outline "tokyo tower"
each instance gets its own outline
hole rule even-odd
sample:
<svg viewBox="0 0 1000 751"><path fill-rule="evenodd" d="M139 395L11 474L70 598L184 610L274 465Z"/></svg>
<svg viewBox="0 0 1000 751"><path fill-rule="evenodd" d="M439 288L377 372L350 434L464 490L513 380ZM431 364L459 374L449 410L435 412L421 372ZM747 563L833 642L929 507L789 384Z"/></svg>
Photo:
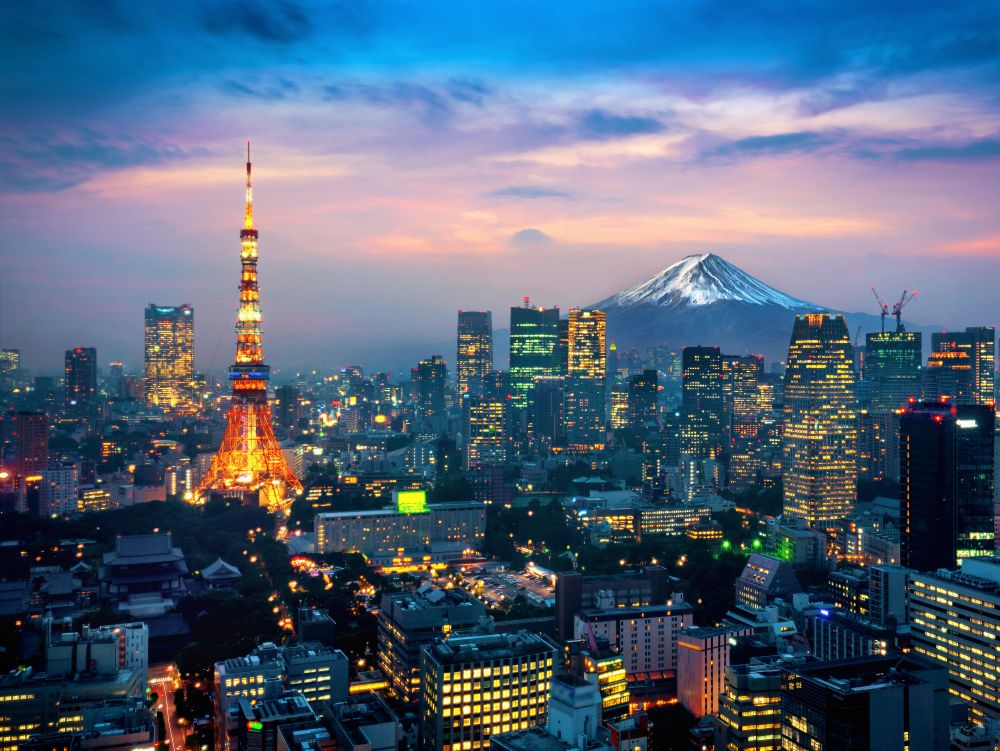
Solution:
<svg viewBox="0 0 1000 751"><path fill-rule="evenodd" d="M273 509L287 508L286 496L291 491L301 493L302 485L284 457L273 430L267 395L269 368L264 362L257 276L258 246L258 231L254 228L251 175L250 146L248 141L246 169L246 201L244 227L241 231L241 273L239 313L236 325L237 345L235 363L230 367L229 376L232 383L232 402L227 417L227 427L220 446L195 494L197 499L212 491L228 493L239 492L246 498L256 493L260 504Z"/></svg>

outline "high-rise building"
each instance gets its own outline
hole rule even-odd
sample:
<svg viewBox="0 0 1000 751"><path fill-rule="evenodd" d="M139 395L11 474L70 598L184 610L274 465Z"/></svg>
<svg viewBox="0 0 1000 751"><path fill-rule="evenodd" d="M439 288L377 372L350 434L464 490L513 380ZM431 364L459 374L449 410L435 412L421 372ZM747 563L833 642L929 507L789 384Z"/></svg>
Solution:
<svg viewBox="0 0 1000 751"><path fill-rule="evenodd" d="M92 403L96 395L97 385L97 357L95 348L78 347L65 352L65 381L66 399L69 404L86 405Z"/></svg>
<svg viewBox="0 0 1000 751"><path fill-rule="evenodd" d="M962 371L968 366L969 390L967 394L956 395L952 400L978 404L995 404L995 359L996 329L991 326L968 327L960 332L940 332L932 334L932 359L937 355L941 355L946 363L954 362L954 369ZM935 400L938 396L929 392L924 398Z"/></svg>
<svg viewBox="0 0 1000 751"><path fill-rule="evenodd" d="M575 639L585 640L592 636L598 639L606 639L611 649L621 654L626 674L630 676L676 670L678 658L678 635L681 629L693 626L693 607L681 601L666 604L621 608L611 606L581 610L574 619Z"/></svg>
<svg viewBox="0 0 1000 751"><path fill-rule="evenodd" d="M506 408L507 404L506 399L483 396L479 397L472 396L467 407L468 418L466 436L466 467L472 467L490 465L501 465L507 462Z"/></svg>
<svg viewBox="0 0 1000 751"><path fill-rule="evenodd" d="M9 418L10 441L13 445L14 461L14 472L19 477L36 476L47 468L49 460L48 417L44 411L18 411Z"/></svg>
<svg viewBox="0 0 1000 751"><path fill-rule="evenodd" d="M721 626L717 627L700 627L685 629L678 635L677 695L681 704L697 717L718 714L719 695L724 691L726 674L729 663L732 637L751 634L752 628L748 626Z"/></svg>
<svg viewBox="0 0 1000 751"><path fill-rule="evenodd" d="M723 359L724 372L725 414L730 437L756 437L761 414L758 384L763 370L763 355L753 355L731 356L725 355Z"/></svg>
<svg viewBox="0 0 1000 751"><path fill-rule="evenodd" d="M298 426L300 403L300 392L297 387L290 385L283 385L275 389L274 411L276 423L289 435L295 434Z"/></svg>
<svg viewBox="0 0 1000 751"><path fill-rule="evenodd" d="M484 392L486 382L493 370L493 331L491 311L459 311L457 331L457 356L456 360L458 391L460 397L468 394L479 395Z"/></svg>
<svg viewBox="0 0 1000 751"><path fill-rule="evenodd" d="M13 378L16 372L20 367L20 351L17 349L4 348L0 350L0 389L5 389L11 386Z"/></svg>
<svg viewBox="0 0 1000 751"><path fill-rule="evenodd" d="M147 405L156 408L185 412L193 412L196 402L193 384L194 374L194 314L191 305L169 306L150 305L145 308L145 393Z"/></svg>
<svg viewBox="0 0 1000 751"><path fill-rule="evenodd" d="M237 346L235 361L229 373L233 391L225 433L218 451L194 494L197 499L210 491L241 494L245 498L270 507L290 506L285 496L290 492L302 493L302 485L289 465L274 434L267 396L269 368L264 362L257 274L258 252L258 232L254 226L250 161L248 142L245 213L244 226L241 232L241 267L240 304L236 326Z"/></svg>
<svg viewBox="0 0 1000 751"><path fill-rule="evenodd" d="M422 650L421 671L424 683L421 695L421 711L424 751L448 751L460 748L469 751L478 751L489 747L492 735L545 724L550 686L554 666L560 657L557 646L543 635L521 631L516 633L455 636L447 640L438 640Z"/></svg>
<svg viewBox="0 0 1000 751"><path fill-rule="evenodd" d="M854 390L855 380L850 336L843 316L823 313L796 316L790 341L784 382L783 469L784 511L786 515L803 519L810 525L826 528L851 514L856 498L857 474L857 429Z"/></svg>
<svg viewBox="0 0 1000 751"><path fill-rule="evenodd" d="M559 308L550 309L530 307L526 303L525 307L512 307L510 311L510 385L512 397L512 405L515 410L525 410L530 406L536 377L560 376L559 315Z"/></svg>
<svg viewBox="0 0 1000 751"><path fill-rule="evenodd" d="M422 361L411 371L411 386L414 397L416 418L424 428L431 431L441 427L446 416L445 396L447 371L446 364L441 355L434 355Z"/></svg>
<svg viewBox="0 0 1000 751"><path fill-rule="evenodd" d="M991 407L977 405L924 402L910 406L900 419L901 492L902 500L901 556L903 565L921 571L955 567L961 559L993 553L995 542L994 517L994 437L995 417Z"/></svg>
<svg viewBox="0 0 1000 751"><path fill-rule="evenodd" d="M971 354L966 350L951 346L954 342L941 342L942 349L934 348L929 356L923 379L923 399L927 401L958 403L973 403L974 374Z"/></svg>
<svg viewBox="0 0 1000 751"><path fill-rule="evenodd" d="M682 390L680 448L681 453L700 458L715 458L721 449L724 405L722 359L719 347L684 347L682 358Z"/></svg>
<svg viewBox="0 0 1000 751"><path fill-rule="evenodd" d="M658 374L656 370L646 369L641 374L630 377L628 391L628 424L633 435L638 436L643 435L649 431L658 431Z"/></svg>
<svg viewBox="0 0 1000 751"><path fill-rule="evenodd" d="M427 584L413 592L388 593L383 595L378 616L378 639L377 660L379 668L385 676L394 695L404 704L417 702L420 696L422 679L420 669L420 650L439 638L448 638L455 629L472 629L485 615L485 608L479 600L460 589L440 589Z"/></svg>
<svg viewBox="0 0 1000 751"><path fill-rule="evenodd" d="M562 444L565 439L565 392L566 378L562 376L546 376L536 378L533 394L531 419L532 431L537 440L549 447Z"/></svg>
<svg viewBox="0 0 1000 751"><path fill-rule="evenodd" d="M971 716L981 723L985 718L1000 723L1000 650L996 647L1000 634L1000 558L965 559L960 570L925 573L910 572L908 585L911 638L914 652L946 666L949 674L952 695L970 704Z"/></svg>
<svg viewBox="0 0 1000 751"><path fill-rule="evenodd" d="M851 749L879 751L947 751L949 747L949 728L947 678L944 670L922 659L897 655L886 657L879 656L829 662L823 661L784 668L781 697L782 727L780 748L790 751L816 751L820 749Z"/></svg>
<svg viewBox="0 0 1000 751"><path fill-rule="evenodd" d="M565 411L567 443L570 448L577 451L601 451L606 443L606 397L607 393L606 340L606 317L603 311L574 309L569 310L568 325L567 376L565 398Z"/></svg>
<svg viewBox="0 0 1000 751"><path fill-rule="evenodd" d="M863 378L869 384L872 410L894 410L904 406L909 398L919 398L921 393L922 336L920 332L893 331L867 333Z"/></svg>

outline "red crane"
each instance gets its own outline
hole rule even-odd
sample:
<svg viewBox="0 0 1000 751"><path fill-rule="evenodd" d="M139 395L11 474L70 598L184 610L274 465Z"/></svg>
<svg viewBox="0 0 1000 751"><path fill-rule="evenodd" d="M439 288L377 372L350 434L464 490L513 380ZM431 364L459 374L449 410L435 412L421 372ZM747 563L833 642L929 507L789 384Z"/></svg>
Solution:
<svg viewBox="0 0 1000 751"><path fill-rule="evenodd" d="M905 330L901 322L901 312L904 306L914 299L919 294L917 290L910 291L904 290L899 301L894 304L892 312L896 319L896 331L901 332ZM884 313L883 315L883 329L884 327Z"/></svg>
<svg viewBox="0 0 1000 751"><path fill-rule="evenodd" d="M882 333L885 333L885 320L889 313L889 305L883 301L875 289L874 285L870 285L873 294L880 308L881 326Z"/></svg>

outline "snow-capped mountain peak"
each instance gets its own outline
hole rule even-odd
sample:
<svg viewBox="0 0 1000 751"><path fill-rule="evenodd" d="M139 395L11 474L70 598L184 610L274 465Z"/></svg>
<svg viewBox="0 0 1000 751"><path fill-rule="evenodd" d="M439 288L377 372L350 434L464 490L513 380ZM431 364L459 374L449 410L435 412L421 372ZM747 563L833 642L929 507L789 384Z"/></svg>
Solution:
<svg viewBox="0 0 1000 751"><path fill-rule="evenodd" d="M685 257L648 280L616 294L599 303L600 307L629 307L640 305L672 306L679 305L705 305L725 301L764 306L775 306L791 310L816 307L812 303L786 294L764 283L713 253L705 253Z"/></svg>

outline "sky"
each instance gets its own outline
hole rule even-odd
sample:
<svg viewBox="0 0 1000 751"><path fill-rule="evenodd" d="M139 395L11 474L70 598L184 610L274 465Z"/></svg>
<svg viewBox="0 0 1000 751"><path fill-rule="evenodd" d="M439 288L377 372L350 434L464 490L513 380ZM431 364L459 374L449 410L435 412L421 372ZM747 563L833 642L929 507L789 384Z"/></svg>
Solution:
<svg viewBox="0 0 1000 751"><path fill-rule="evenodd" d="M27 1L0 5L0 345L21 348L23 366L38 372L56 370L69 346L96 346L101 364L117 359L140 368L144 306L189 303L195 307L196 367L220 372L233 358L245 141L252 140L265 351L276 370L381 363L452 343L457 309L492 309L497 327L525 294L541 305L585 306L642 280L689 254L713 251L779 289L835 309L876 311L869 284L893 301L904 288L921 290L907 317L919 323L952 326L999 322L1000 255L1000 2L830 2L432 2L215 0L211 2Z"/></svg>

